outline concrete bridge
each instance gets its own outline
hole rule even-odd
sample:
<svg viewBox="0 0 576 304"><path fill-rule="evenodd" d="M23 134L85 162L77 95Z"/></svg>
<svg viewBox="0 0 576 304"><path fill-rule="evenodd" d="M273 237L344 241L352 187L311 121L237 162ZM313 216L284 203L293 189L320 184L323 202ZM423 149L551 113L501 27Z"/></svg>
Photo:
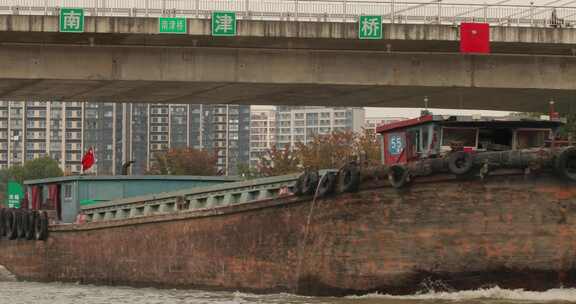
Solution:
<svg viewBox="0 0 576 304"><path fill-rule="evenodd" d="M554 98L561 110L569 110L576 99L576 30L571 28L495 26L491 28L492 55L463 55L458 53L459 30L457 26L446 24L383 24L383 40L358 40L357 24L348 22L297 22L289 20L238 20L238 34L234 37L211 37L210 19L188 19L188 29L185 35L158 34L158 18L94 16L86 17L84 33L59 33L57 16L14 15L0 15L0 100L72 100L213 103L422 107L427 96L431 107L535 111L545 109L549 100Z"/></svg>

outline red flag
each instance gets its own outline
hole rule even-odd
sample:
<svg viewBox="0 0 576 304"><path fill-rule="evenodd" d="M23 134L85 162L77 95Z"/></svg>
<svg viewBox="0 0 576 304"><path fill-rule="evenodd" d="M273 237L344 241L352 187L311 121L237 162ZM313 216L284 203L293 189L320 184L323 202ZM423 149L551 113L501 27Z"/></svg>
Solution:
<svg viewBox="0 0 576 304"><path fill-rule="evenodd" d="M490 53L490 31L489 24L485 23L461 23L460 28L460 51L463 53Z"/></svg>
<svg viewBox="0 0 576 304"><path fill-rule="evenodd" d="M89 169L94 163L95 162L94 155L92 147L90 147L83 157L82 160L82 170L85 171Z"/></svg>

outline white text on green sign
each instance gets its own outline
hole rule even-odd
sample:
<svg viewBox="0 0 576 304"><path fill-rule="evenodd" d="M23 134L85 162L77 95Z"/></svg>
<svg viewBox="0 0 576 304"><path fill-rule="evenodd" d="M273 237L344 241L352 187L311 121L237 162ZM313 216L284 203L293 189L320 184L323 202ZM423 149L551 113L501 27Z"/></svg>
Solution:
<svg viewBox="0 0 576 304"><path fill-rule="evenodd" d="M360 16L359 21L359 39L382 39L382 16Z"/></svg>
<svg viewBox="0 0 576 304"><path fill-rule="evenodd" d="M22 187L20 184L14 181L9 181L8 184L7 189L8 187L7 204L8 208L18 208L22 205L20 203L23 198L24 194Z"/></svg>
<svg viewBox="0 0 576 304"><path fill-rule="evenodd" d="M187 22L186 18L176 18L160 17L159 20L159 33L185 34L187 33Z"/></svg>
<svg viewBox="0 0 576 304"><path fill-rule="evenodd" d="M59 25L60 32L68 32L79 33L84 32L84 10L79 8L61 8L60 12Z"/></svg>
<svg viewBox="0 0 576 304"><path fill-rule="evenodd" d="M212 36L236 36L236 16L234 12L212 12Z"/></svg>

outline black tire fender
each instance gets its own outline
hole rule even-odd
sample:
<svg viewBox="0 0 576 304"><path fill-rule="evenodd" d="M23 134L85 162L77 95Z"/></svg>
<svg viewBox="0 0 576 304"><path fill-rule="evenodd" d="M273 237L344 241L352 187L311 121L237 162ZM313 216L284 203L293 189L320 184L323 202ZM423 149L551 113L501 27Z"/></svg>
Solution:
<svg viewBox="0 0 576 304"><path fill-rule="evenodd" d="M561 177L572 181L576 181L576 147L571 147L564 150L556 157L555 164L555 170Z"/></svg>
<svg viewBox="0 0 576 304"><path fill-rule="evenodd" d="M317 171L307 171L303 173L302 179L301 181L302 193L306 195L313 195L318 185L319 177L319 175Z"/></svg>
<svg viewBox="0 0 576 304"><path fill-rule="evenodd" d="M338 185L341 192L356 192L359 190L360 182L360 170L356 164L351 163L342 167L338 173Z"/></svg>
<svg viewBox="0 0 576 304"><path fill-rule="evenodd" d="M324 197L334 193L336 186L337 179L336 178L336 174L333 172L326 172L320 179L319 184L318 182L317 196L320 197Z"/></svg>
<svg viewBox="0 0 576 304"><path fill-rule="evenodd" d="M464 175L468 173L472 170L474 163L474 156L470 153L462 151L458 151L451 154L448 158L448 168L450 172L456 175Z"/></svg>
<svg viewBox="0 0 576 304"><path fill-rule="evenodd" d="M410 181L410 175L408 169L403 166L399 165L392 165L389 169L388 175L388 179L392 187L396 188L397 189L401 188L407 185Z"/></svg>
<svg viewBox="0 0 576 304"><path fill-rule="evenodd" d="M291 191L295 194L293 195L299 196L303 194L302 188L302 184L303 174L301 174L296 180L293 186Z"/></svg>
<svg viewBox="0 0 576 304"><path fill-rule="evenodd" d="M15 210L11 209L7 209L4 214L5 222L5 233L7 238L11 240L15 239L17 237L16 220L16 214Z"/></svg>
<svg viewBox="0 0 576 304"><path fill-rule="evenodd" d="M35 218L35 239L38 240L46 240L48 236L48 217L46 212L41 212Z"/></svg>
<svg viewBox="0 0 576 304"><path fill-rule="evenodd" d="M26 238L26 234L28 222L27 213L29 213L25 210L18 210L17 213L17 238L20 239L24 239Z"/></svg>
<svg viewBox="0 0 576 304"><path fill-rule="evenodd" d="M25 238L28 240L32 240L35 239L35 217L37 216L37 212L35 211L29 211L27 214L27 223L26 234Z"/></svg>
<svg viewBox="0 0 576 304"><path fill-rule="evenodd" d="M0 208L0 238L4 237L5 235L5 225L4 214L7 209L3 208Z"/></svg>

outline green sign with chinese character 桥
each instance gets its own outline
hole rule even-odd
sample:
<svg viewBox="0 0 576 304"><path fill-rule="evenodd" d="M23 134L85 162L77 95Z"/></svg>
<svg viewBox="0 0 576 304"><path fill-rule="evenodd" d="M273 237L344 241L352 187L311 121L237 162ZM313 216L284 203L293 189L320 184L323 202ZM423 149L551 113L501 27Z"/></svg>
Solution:
<svg viewBox="0 0 576 304"><path fill-rule="evenodd" d="M79 33L84 32L84 10L79 8L60 8L59 28L60 32L66 32Z"/></svg>
<svg viewBox="0 0 576 304"><path fill-rule="evenodd" d="M14 181L9 181L8 183L7 200L7 204L8 208L20 208L21 203L20 203L24 196L24 193L21 185L18 183Z"/></svg>
<svg viewBox="0 0 576 304"><path fill-rule="evenodd" d="M382 16L360 16L359 21L359 39L382 39Z"/></svg>
<svg viewBox="0 0 576 304"><path fill-rule="evenodd" d="M235 36L237 32L236 25L236 14L233 12L212 12L212 36Z"/></svg>
<svg viewBox="0 0 576 304"><path fill-rule="evenodd" d="M186 18L176 18L164 17L160 17L159 20L159 33L183 34L187 34L187 22Z"/></svg>

